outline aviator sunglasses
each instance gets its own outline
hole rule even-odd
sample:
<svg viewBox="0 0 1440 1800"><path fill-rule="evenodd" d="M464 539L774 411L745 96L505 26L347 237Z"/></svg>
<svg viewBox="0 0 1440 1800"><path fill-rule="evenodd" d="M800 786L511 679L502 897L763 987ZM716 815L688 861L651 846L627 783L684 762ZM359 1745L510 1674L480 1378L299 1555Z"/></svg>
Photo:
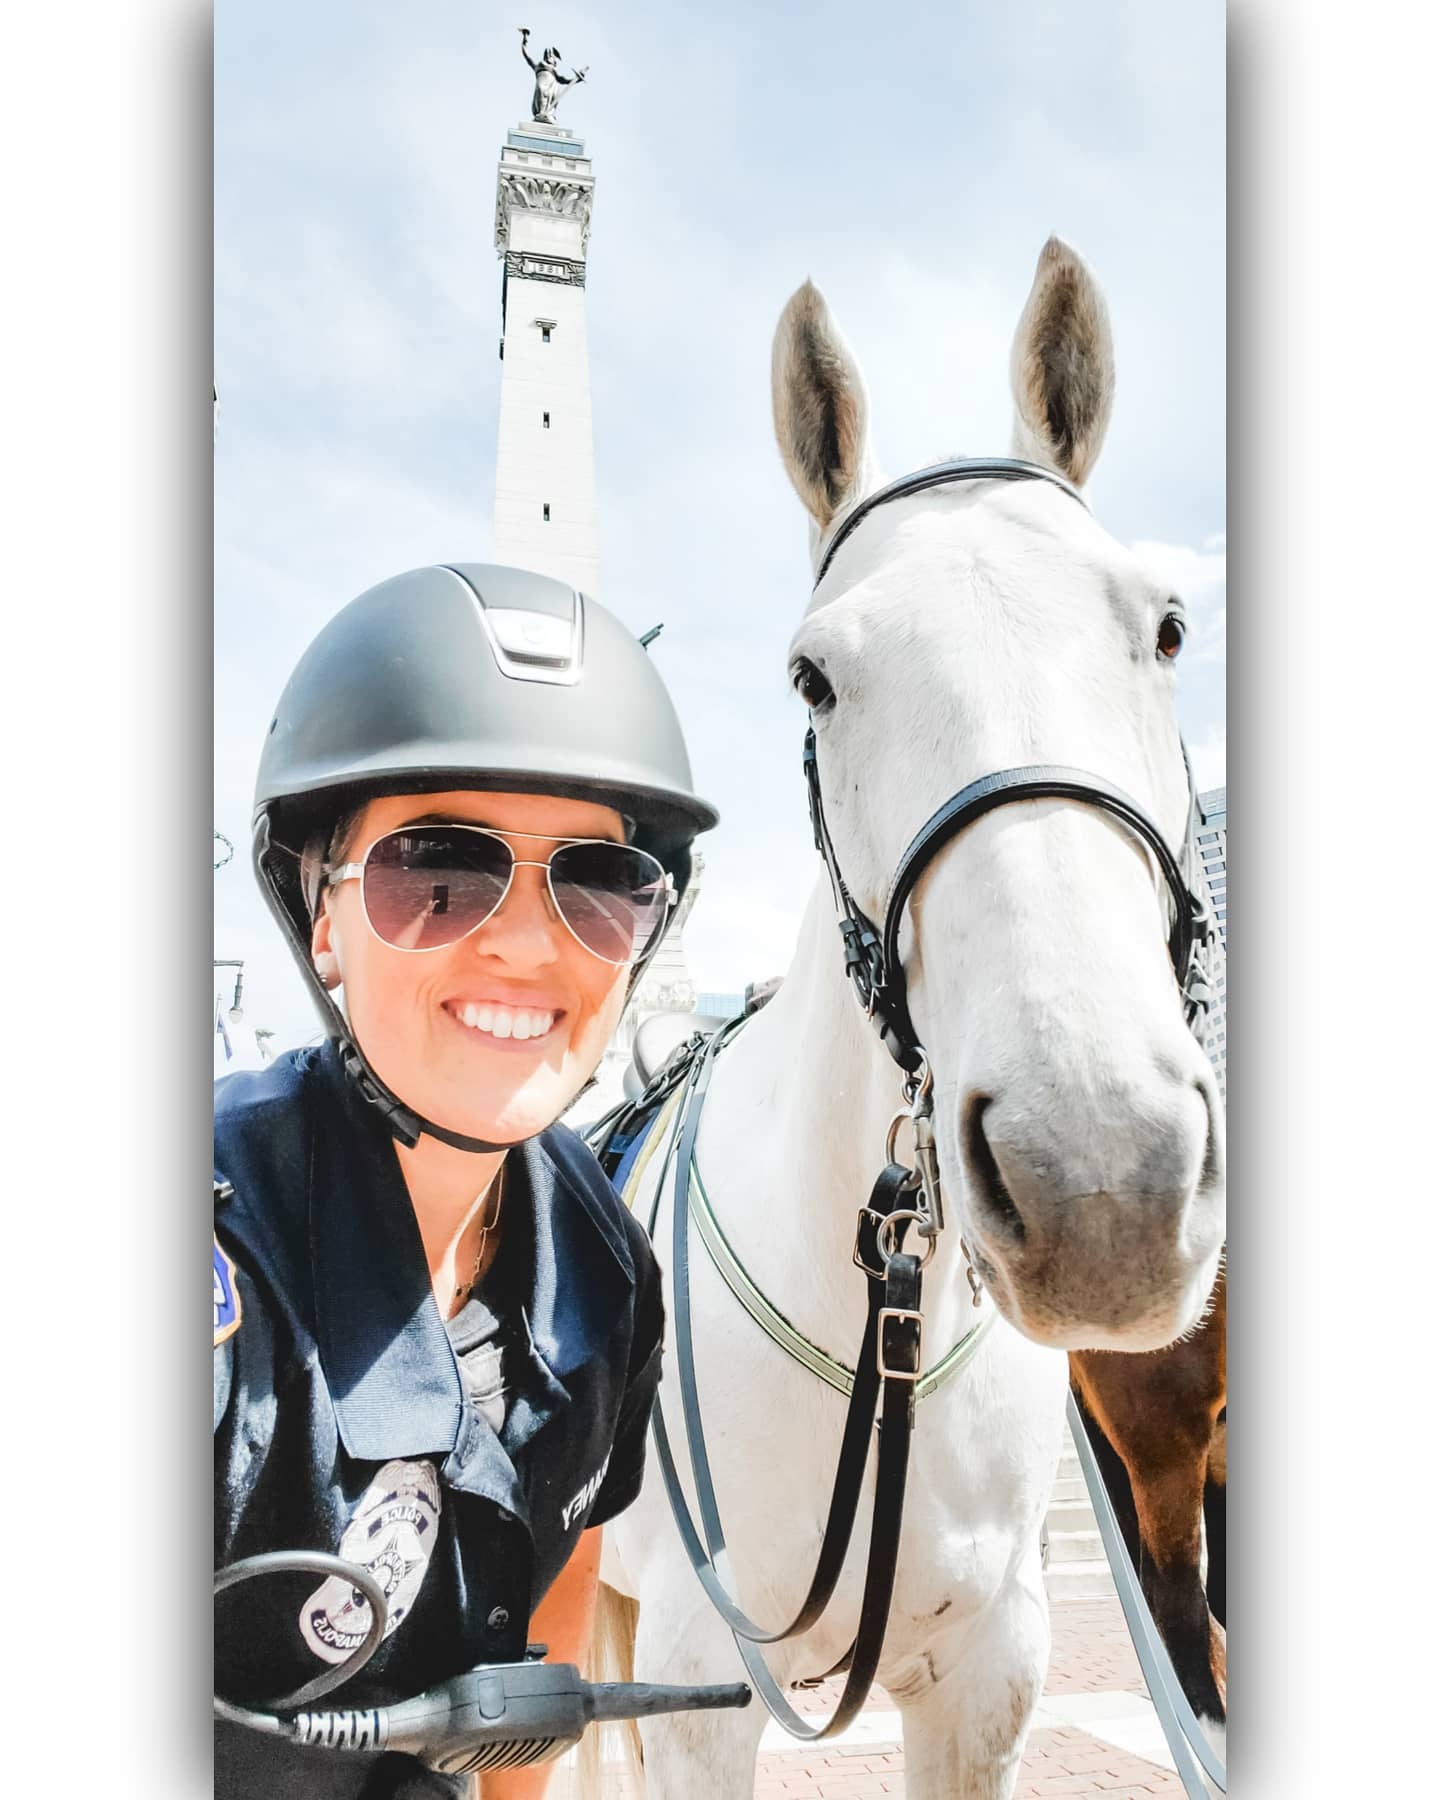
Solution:
<svg viewBox="0 0 1440 1800"><path fill-rule="evenodd" d="M328 886L358 878L365 917L377 938L402 951L429 951L453 945L485 924L506 900L517 867L545 868L549 895L560 921L585 949L608 963L623 965L639 961L658 934L676 897L669 872L650 854L626 844L600 839L564 839L543 862L518 859L506 838L555 843L554 837L458 824L407 826L376 838L361 859L328 872Z"/></svg>

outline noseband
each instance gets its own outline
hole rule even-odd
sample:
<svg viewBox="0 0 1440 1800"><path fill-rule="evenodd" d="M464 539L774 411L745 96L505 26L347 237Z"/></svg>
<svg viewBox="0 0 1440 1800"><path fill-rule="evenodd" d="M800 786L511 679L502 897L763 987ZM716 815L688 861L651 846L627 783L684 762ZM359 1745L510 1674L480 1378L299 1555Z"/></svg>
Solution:
<svg viewBox="0 0 1440 1800"><path fill-rule="evenodd" d="M1155 824L1137 803L1107 779L1080 770L1056 765L1030 765L980 776L938 808L908 845L890 885L882 929L878 929L856 903L842 875L825 820L813 726L806 731L803 760L815 843L825 861L840 917L846 967L861 1004L895 1062L912 1078L925 1067L925 1056L909 1012L904 971L897 946L905 907L920 877L942 848L968 826L998 807L1022 801L1060 799L1094 807L1121 821L1154 855L1170 892L1175 914L1167 945L1189 1027L1194 1032L1211 999L1202 954L1214 937L1208 909ZM872 511L893 500L967 480L1045 480L1088 508L1081 493L1060 475L1039 465L1014 459L955 459L903 476L866 498L844 519L822 554L815 583L817 589L842 545ZM1193 819L1196 803L1194 776L1182 741ZM1182 854L1193 875L1193 844L1188 824Z"/></svg>

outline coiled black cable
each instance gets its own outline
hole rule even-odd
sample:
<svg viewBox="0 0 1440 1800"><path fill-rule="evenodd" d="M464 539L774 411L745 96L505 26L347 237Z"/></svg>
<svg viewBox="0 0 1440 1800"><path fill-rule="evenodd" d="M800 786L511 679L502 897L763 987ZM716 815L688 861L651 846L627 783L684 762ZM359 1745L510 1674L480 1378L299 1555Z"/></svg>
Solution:
<svg viewBox="0 0 1440 1800"><path fill-rule="evenodd" d="M278 1551L250 1556L215 1572L213 1591L215 1598L231 1587L265 1575L298 1573L336 1576L354 1586L364 1597L370 1607L370 1625L361 1644L340 1663L287 1694L263 1702L265 1710L240 1707L217 1696L213 1696L214 1717L270 1735L292 1736L293 1726L275 1715L298 1709L339 1687L366 1666L384 1638L388 1615L386 1595L371 1571L329 1553L317 1551Z"/></svg>

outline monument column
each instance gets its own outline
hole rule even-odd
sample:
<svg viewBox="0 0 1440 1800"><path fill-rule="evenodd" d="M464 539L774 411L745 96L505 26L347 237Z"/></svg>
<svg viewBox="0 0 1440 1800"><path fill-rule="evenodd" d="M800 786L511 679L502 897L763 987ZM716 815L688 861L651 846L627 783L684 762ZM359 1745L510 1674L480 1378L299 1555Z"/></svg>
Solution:
<svg viewBox="0 0 1440 1800"><path fill-rule="evenodd" d="M582 138L555 123L555 108L586 72L564 73L556 48L532 57L522 29L521 51L535 76L532 118L507 132L497 171L495 243L503 262L500 408L492 560L549 575L598 598L599 555L586 327L585 291L594 179ZM683 926L698 894L703 862L697 851L691 882L671 927L623 1014L592 1088L578 1104L577 1117L596 1118L619 1099L636 1024L656 1011L693 1011L697 1000L684 952Z"/></svg>
<svg viewBox="0 0 1440 1800"><path fill-rule="evenodd" d="M599 561L585 303L586 268L594 181L583 140L556 124L538 118L508 131L497 172L495 243L503 261L500 407L493 540L493 560L551 575L582 591L598 593Z"/></svg>

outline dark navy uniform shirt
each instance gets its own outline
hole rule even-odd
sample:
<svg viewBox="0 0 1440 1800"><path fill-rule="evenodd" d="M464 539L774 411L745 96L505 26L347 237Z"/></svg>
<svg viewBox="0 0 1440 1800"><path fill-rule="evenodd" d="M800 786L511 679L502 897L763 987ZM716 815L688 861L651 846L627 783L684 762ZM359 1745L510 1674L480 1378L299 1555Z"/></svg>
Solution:
<svg viewBox="0 0 1440 1800"><path fill-rule="evenodd" d="M350 1086L331 1043L216 1084L215 1173L234 1193L217 1203L215 1222L215 1568L266 1550L317 1548L369 1566L388 1593L390 1629L367 1668L316 1706L373 1705L406 1698L475 1664L523 1659L530 1614L574 1551L580 1532L621 1512L638 1493L663 1332L659 1276L649 1244L582 1141L559 1126L511 1152L506 1162L502 1246L484 1282L511 1322L505 1356L505 1414L498 1433L472 1398L433 1296L420 1236L388 1127ZM280 1695L341 1661L368 1628L368 1608L348 1584L315 1576L264 1576L217 1599L215 1691L240 1704ZM325 1797L449 1794L457 1790L410 1759L297 1750L237 1727L217 1725L216 1794Z"/></svg>

